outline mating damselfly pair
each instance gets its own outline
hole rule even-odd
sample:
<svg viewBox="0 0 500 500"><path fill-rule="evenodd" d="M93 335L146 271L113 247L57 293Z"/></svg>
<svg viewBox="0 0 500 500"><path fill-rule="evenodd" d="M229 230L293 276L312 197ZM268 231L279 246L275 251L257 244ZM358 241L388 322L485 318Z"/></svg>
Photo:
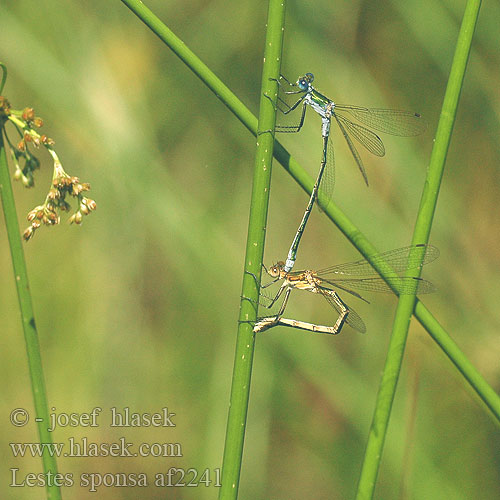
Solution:
<svg viewBox="0 0 500 500"><path fill-rule="evenodd" d="M276 125L276 132L298 132L302 128L308 105L321 116L322 124L322 138L323 144L320 168L309 201L285 262L279 262L266 271L274 280L261 288L266 287L280 280L284 281L275 296L266 307L272 307L284 293L283 303L276 315L258 319L253 332L260 332L279 324L312 331L333 334L339 333L343 325L347 324L361 332L367 331L364 323L357 313L346 305L335 290L339 289L365 300L354 290L386 292L395 291L399 294L418 293L429 293L435 289L431 283L422 279L396 276L384 279L378 276L372 265L388 265L393 272L401 272L421 266L436 259L439 254L438 248L428 245L417 245L393 250L380 254L373 255L368 259L335 266L318 271L307 270L298 272L292 272L301 238L314 204L320 195L325 209L332 195L335 176L333 141L329 139L332 117L336 121L360 171L367 185L368 181L365 167L352 139L353 138L376 156L385 156L385 148L381 139L373 130L399 136L417 136L427 128L419 113L412 112L337 104L316 90L312 84L314 77L312 73L307 73L294 84L282 76L278 79L279 93L277 97L278 108L285 116L290 116L301 107L301 112L295 122ZM339 314L334 326L325 326L282 318L291 292L295 288L322 295ZM346 115L364 124L360 125Z"/></svg>

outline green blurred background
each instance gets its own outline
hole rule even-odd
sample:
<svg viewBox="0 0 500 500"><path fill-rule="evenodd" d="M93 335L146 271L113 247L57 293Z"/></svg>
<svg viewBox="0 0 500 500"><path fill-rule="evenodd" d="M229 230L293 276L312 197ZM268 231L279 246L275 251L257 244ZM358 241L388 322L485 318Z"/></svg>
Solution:
<svg viewBox="0 0 500 500"><path fill-rule="evenodd" d="M96 405L104 408L98 429L60 428L52 435L57 443L85 436L93 442L180 442L182 458L60 458L59 471L77 476L85 472L144 472L151 478L171 467L215 470L222 459L246 239L255 139L224 106L121 2L2 1L0 55L10 72L4 92L15 109L31 105L45 121L44 132L56 140L56 148L67 171L90 183L99 208L78 227L66 225L41 229L25 247L50 405L57 412L90 412ZM413 140L383 136L388 155L380 160L362 151L371 185L367 188L335 129L337 170L336 199L339 205L381 251L409 244L465 1L323 1L288 3L283 72L291 79L312 70L318 88L337 102L420 111L430 124L427 133ZM240 499L348 499L354 496L396 304L394 297L370 295L371 305L349 300L368 325L367 336L347 328L336 338L277 327L257 338L240 493ZM431 238L443 255L423 272L440 290L423 300L491 385L500 387L500 274L499 171L500 63L498 27L500 4L485 1L479 19ZM498 427L446 357L416 322L413 323L376 491L376 499L500 498ZM147 4L254 112L258 109L267 2L147 0ZM10 468L20 468L19 475L42 471L39 459L13 458L7 443L36 441L35 427L13 428L8 422L9 412L17 406L33 410L26 358L3 216L0 221L2 349L0 374L4 380L1 488L2 499L44 499L44 488L9 488ZM284 258L308 198L276 162L274 166L265 259L268 264ZM301 246L296 268L320 268L360 257L324 215L315 209ZM96 494L76 485L63 491L65 499L216 499L217 488L100 488ZM311 114L301 134L279 138L313 176L318 166L321 147L319 118ZM155 412L166 406L174 414L175 428L110 429L109 408L114 406L138 412ZM20 225L26 228L25 213L43 200L51 180L51 158L41 150L42 168L31 191L14 185ZM334 319L325 301L296 292L288 308L293 317L330 324Z"/></svg>

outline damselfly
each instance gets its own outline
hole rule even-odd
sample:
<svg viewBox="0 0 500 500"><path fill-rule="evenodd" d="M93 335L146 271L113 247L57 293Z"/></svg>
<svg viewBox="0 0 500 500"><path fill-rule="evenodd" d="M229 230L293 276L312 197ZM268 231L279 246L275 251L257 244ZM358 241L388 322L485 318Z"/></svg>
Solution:
<svg viewBox="0 0 500 500"><path fill-rule="evenodd" d="M326 204L331 197L335 180L333 144L329 140L332 117L335 119L345 139L357 165L367 185L368 181L366 171L360 155L357 150L352 138L356 140L372 153L380 157L385 155L385 147L379 136L370 129L398 136L414 136L424 132L426 124L418 113L396 110L373 108L367 108L350 105L337 104L316 90L312 85L314 78L313 73L307 73L298 79L295 84L290 82L282 75L278 81L280 89L278 96L278 108L284 115L288 115L298 108L302 103L302 111L298 122L288 125L277 125L274 129L278 132L299 132L303 125L307 107L310 106L321 116L323 145L321 165L310 199L303 217L289 251L284 269L287 273L292 269L295 262L298 246L321 185L322 198ZM351 120L345 114L366 125L366 127ZM288 103L289 96L298 97L292 102ZM287 91L285 85L292 89Z"/></svg>
<svg viewBox="0 0 500 500"><path fill-rule="evenodd" d="M364 334L366 327L360 316L342 300L336 290L341 290L367 302L369 302L354 290L404 294L423 294L435 291L434 285L430 282L420 278L393 276L385 280L378 275L373 266L374 265L395 273L417 268L433 261L439 256L439 249L430 245L413 245L373 255L367 260L363 259L350 263L337 265L317 271L310 270L291 272L286 272L284 262L279 262L268 269L268 274L275 279L262 287L265 288L278 281L284 280L276 295L266 307L271 308L284 293L284 298L277 315L260 318L254 327L254 332L261 332L279 324L321 333L338 334L345 323ZM282 317L289 299L292 289L299 289L322 295L339 315L336 323L332 326L317 325Z"/></svg>

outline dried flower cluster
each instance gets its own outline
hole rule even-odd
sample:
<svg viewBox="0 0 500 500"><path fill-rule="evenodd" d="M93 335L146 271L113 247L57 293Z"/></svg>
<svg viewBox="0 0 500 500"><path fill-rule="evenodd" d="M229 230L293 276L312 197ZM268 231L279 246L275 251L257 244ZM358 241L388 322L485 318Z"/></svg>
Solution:
<svg viewBox="0 0 500 500"><path fill-rule="evenodd" d="M66 173L54 149L54 141L45 135L40 135L37 131L43 124L43 120L36 116L33 108L26 108L21 111L12 110L6 98L0 96L0 133L4 130L5 122L9 121L14 124L21 138L17 145L13 145L7 137L12 159L15 166L14 178L21 181L25 187L34 187L34 171L40 167L40 162L31 152L29 146L33 145L36 149L43 145L48 151L54 160L54 169L51 186L43 204L37 206L29 212L27 218L31 225L24 231L23 236L26 241L31 238L36 230L43 224L50 226L60 223L60 211L70 211L71 207L67 200L68 197L75 197L78 205L77 209L69 218L70 223L81 224L84 216L95 210L97 205L95 201L82 195L83 193L90 190L90 184L81 182L78 177L71 176Z"/></svg>

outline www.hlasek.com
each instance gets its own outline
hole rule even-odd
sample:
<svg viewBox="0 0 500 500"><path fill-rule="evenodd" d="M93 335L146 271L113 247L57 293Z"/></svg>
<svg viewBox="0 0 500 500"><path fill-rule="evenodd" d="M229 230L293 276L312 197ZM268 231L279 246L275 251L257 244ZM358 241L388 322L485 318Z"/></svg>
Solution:
<svg viewBox="0 0 500 500"><path fill-rule="evenodd" d="M110 443L98 443L90 441L85 437L78 439L70 437L67 443L9 443L13 457L42 457L44 452L51 456L60 457L159 457L183 457L181 443L140 443L134 447L134 443L129 442L123 437L116 442Z"/></svg>
<svg viewBox="0 0 500 500"><path fill-rule="evenodd" d="M150 477L145 472L135 473L82 473L79 477L79 486L86 489L90 492L94 492L103 487L147 487L152 485L156 487L188 487L211 486L220 487L220 469L206 469L199 471L193 468L187 469L172 467L163 473L159 472ZM77 480L72 473L59 473L55 474L51 472L35 474L30 473L23 476L17 468L12 468L10 487L44 487L48 486L67 487L75 486Z"/></svg>

